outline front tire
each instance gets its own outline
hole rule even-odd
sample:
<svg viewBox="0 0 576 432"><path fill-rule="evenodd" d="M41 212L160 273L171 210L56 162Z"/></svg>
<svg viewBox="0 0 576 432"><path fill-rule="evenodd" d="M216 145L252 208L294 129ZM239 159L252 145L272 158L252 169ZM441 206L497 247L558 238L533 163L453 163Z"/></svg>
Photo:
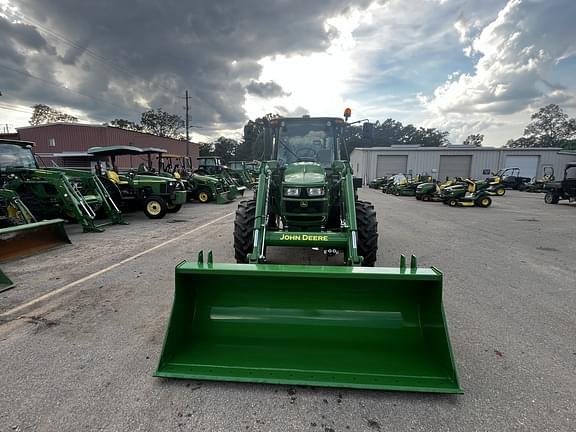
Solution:
<svg viewBox="0 0 576 432"><path fill-rule="evenodd" d="M164 217L167 211L166 202L162 198L158 197L149 197L145 202L144 208L144 212L147 217L151 219L160 219Z"/></svg>
<svg viewBox="0 0 576 432"><path fill-rule="evenodd" d="M448 205L451 207L456 207L458 204L458 200L456 199L451 199L448 201Z"/></svg>
<svg viewBox="0 0 576 432"><path fill-rule="evenodd" d="M200 190L197 195L197 200L202 203L206 203L210 201L211 197L210 195L211 195L209 191L205 190Z"/></svg>
<svg viewBox="0 0 576 432"><path fill-rule="evenodd" d="M256 204L256 200L244 200L239 203L234 224L234 244L235 258L238 263L248 263L248 254L252 253L253 243L253 236Z"/></svg>
<svg viewBox="0 0 576 432"><path fill-rule="evenodd" d="M362 201L356 201L356 215L358 239L357 246L358 254L363 257L363 261L362 266L369 267L373 267L376 261L378 245L377 219L374 207L371 203Z"/></svg>

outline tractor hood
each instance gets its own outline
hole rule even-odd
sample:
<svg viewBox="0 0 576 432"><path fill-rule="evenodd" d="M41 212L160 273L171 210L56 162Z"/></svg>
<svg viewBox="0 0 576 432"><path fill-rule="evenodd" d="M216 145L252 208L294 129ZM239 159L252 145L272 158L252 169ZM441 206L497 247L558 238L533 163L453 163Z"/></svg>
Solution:
<svg viewBox="0 0 576 432"><path fill-rule="evenodd" d="M287 166L284 173L284 185L298 185L302 186L313 185L324 185L326 177L325 169L320 164L313 162L297 162Z"/></svg>

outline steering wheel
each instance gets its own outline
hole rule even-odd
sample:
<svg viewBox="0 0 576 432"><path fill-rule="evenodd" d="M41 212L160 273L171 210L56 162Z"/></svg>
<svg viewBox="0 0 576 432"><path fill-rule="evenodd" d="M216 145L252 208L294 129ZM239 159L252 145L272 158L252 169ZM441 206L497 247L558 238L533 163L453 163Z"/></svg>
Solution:
<svg viewBox="0 0 576 432"><path fill-rule="evenodd" d="M316 161L318 153L317 150L312 147L301 147L296 150L295 155L297 156L298 160L311 161Z"/></svg>

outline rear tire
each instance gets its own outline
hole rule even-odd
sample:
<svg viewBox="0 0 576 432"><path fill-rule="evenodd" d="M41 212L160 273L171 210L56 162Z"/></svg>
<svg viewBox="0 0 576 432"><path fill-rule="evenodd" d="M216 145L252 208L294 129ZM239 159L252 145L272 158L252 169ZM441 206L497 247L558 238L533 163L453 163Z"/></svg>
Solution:
<svg viewBox="0 0 576 432"><path fill-rule="evenodd" d="M244 200L239 203L234 224L234 244L235 258L238 263L248 263L248 254L252 252L253 244L253 236L256 204L256 200Z"/></svg>
<svg viewBox="0 0 576 432"><path fill-rule="evenodd" d="M486 196L482 197L481 197L476 201L476 205L477 205L480 207L485 208L489 207L492 203L492 201L490 197Z"/></svg>
<svg viewBox="0 0 576 432"><path fill-rule="evenodd" d="M369 267L373 267L376 261L378 245L377 219L374 207L371 203L362 201L356 201L356 215L358 239L357 246L358 254L363 257L363 261L362 266Z"/></svg>
<svg viewBox="0 0 576 432"><path fill-rule="evenodd" d="M559 201L559 196L554 192L550 192L552 191L548 192L547 192L544 199L546 204L557 204Z"/></svg>
<svg viewBox="0 0 576 432"><path fill-rule="evenodd" d="M144 212L147 217L151 219L160 219L164 217L167 211L166 202L160 197L156 197L154 196L149 198L145 201L144 208Z"/></svg>
<svg viewBox="0 0 576 432"><path fill-rule="evenodd" d="M458 200L456 199L452 199L448 200L448 205L451 207L456 207L458 204Z"/></svg>

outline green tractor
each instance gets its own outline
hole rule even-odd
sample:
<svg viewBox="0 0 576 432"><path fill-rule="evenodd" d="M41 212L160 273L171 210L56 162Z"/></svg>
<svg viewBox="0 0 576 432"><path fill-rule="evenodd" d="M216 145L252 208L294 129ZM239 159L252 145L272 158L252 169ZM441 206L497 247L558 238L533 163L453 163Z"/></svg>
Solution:
<svg viewBox="0 0 576 432"><path fill-rule="evenodd" d="M197 262L184 262L177 265L174 303L156 375L160 377L430 392L461 393L447 333L442 304L442 274L438 270L418 268L414 255L408 267L403 256L397 268L373 268L377 257L378 237L376 213L372 204L357 199L356 188L362 184L354 178L343 138L349 124L339 117L276 118L264 123L265 160L261 167L255 199L239 202L234 227L234 247L237 264L214 263L211 251L205 260L201 251ZM323 250L326 255L342 254L344 266L288 265L267 263L267 250L269 246L304 247Z"/></svg>
<svg viewBox="0 0 576 432"><path fill-rule="evenodd" d="M116 163L116 156L137 155L143 155L142 149L130 146L110 146L108 147L95 147L88 149L88 153L93 155L99 159L105 159L110 158L111 166L107 169L98 168L101 180L118 207L130 210L141 208L146 216L152 219L161 219L168 213L177 213L186 201L186 192L182 183L176 179L159 176L154 173L147 172L140 174L136 171L119 172ZM102 166L100 161L98 166Z"/></svg>
<svg viewBox="0 0 576 432"><path fill-rule="evenodd" d="M256 176L253 176L250 171L247 167L245 161L229 161L228 166L231 174L239 185L243 186L250 189L254 189L257 183L256 180Z"/></svg>
<svg viewBox="0 0 576 432"><path fill-rule="evenodd" d="M0 140L0 187L14 191L18 194L20 199L37 219L52 219L61 217L75 219L82 227L84 232L102 232L104 226L115 223L124 224L121 213L104 186L96 176L88 172L79 170L52 168L40 169L32 152L33 143L15 140ZM108 217L106 221L96 221L98 215Z"/></svg>
<svg viewBox="0 0 576 432"><path fill-rule="evenodd" d="M231 173L231 171L227 166L223 164L221 158L213 156L209 156L205 157L201 157L197 158L198 163L198 167L194 173L205 176L211 176L220 179L226 184L229 189L229 194L235 198L239 196L243 196L247 187L240 184Z"/></svg>

